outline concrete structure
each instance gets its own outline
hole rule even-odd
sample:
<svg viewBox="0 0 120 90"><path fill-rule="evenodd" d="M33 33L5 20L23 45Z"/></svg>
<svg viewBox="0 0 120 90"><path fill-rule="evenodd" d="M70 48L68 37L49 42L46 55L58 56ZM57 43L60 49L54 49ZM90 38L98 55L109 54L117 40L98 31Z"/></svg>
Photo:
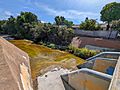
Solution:
<svg viewBox="0 0 120 90"><path fill-rule="evenodd" d="M0 38L0 90L33 90L32 87L31 73L29 61L29 58L27 54L12 44L7 41L1 37Z"/></svg>
<svg viewBox="0 0 120 90"><path fill-rule="evenodd" d="M74 25L73 24L72 29L77 30L79 30L79 25Z"/></svg>
<svg viewBox="0 0 120 90"><path fill-rule="evenodd" d="M81 69L68 74L62 75L61 77L65 87L65 90L107 90L109 86L112 76L110 75L109 75L99 72L85 68L83 69Z"/></svg>
<svg viewBox="0 0 120 90"><path fill-rule="evenodd" d="M118 49L120 49L120 41L118 40L112 40L99 38L95 38L85 37L74 37L71 43L73 46L78 47L86 47L84 46L89 45L94 46L107 48L120 50Z"/></svg>
<svg viewBox="0 0 120 90"><path fill-rule="evenodd" d="M66 90L120 90L120 60L119 55L120 57L120 52L105 52L101 53L95 56L88 59L86 60L90 60L79 67L83 69L81 69L77 70L67 74L65 74L61 76L65 89ZM115 72L114 70L115 68Z"/></svg>
<svg viewBox="0 0 120 90"><path fill-rule="evenodd" d="M64 72L62 68L62 72L60 68L56 73L55 70L55 69L47 73L43 76L42 77L38 77L39 80L42 80L42 82L40 81L38 86L40 89L41 90L120 90L120 58L118 60L118 57L120 57L120 53L120 52L104 52L88 59L87 60L89 61L80 66L81 69L71 72L68 71ZM31 73L29 61L29 58L27 54L18 48L1 37L0 38L0 90L33 90L32 86ZM54 77L53 74L57 75ZM120 48L119 46L118 44L118 48ZM64 73L69 72L66 74ZM63 75L62 76L61 74L65 74ZM61 80L60 77L60 76L61 75L61 76ZM51 76L46 76L49 75ZM46 86L45 84L46 81Z"/></svg>
<svg viewBox="0 0 120 90"><path fill-rule="evenodd" d="M58 67L56 68L55 68L49 71L43 75L38 77L37 79L38 83L38 90L65 90L64 86L61 79L60 75L65 74L69 72L69 70Z"/></svg>
<svg viewBox="0 0 120 90"><path fill-rule="evenodd" d="M112 79L108 90L120 90L120 58L119 58L114 72L113 77Z"/></svg>

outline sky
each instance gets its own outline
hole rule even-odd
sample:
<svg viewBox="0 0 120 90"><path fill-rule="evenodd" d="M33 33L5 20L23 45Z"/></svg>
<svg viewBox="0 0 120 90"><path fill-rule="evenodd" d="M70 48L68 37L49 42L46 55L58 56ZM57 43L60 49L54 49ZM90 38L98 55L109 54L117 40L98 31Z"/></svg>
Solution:
<svg viewBox="0 0 120 90"><path fill-rule="evenodd" d="M43 22L49 22L53 23L54 21L54 17L57 16L63 16L68 20L72 21L76 24L78 24L82 22L80 21L84 21L86 17L87 17L91 19L96 19L99 23L100 21L100 12L105 5L111 2L120 2L120 0L0 0L0 20L6 19L10 17L8 16L12 16L11 15L15 17L19 15L21 11L24 11L31 12L37 15L39 20L41 20Z"/></svg>

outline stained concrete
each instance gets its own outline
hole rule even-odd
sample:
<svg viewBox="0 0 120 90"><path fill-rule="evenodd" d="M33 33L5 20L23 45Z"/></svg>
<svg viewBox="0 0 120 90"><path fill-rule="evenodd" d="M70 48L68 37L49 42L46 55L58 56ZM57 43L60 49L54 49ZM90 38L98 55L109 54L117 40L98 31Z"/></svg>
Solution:
<svg viewBox="0 0 120 90"><path fill-rule="evenodd" d="M33 90L32 87L31 73L29 61L29 56L24 52L12 44L7 41L1 37L0 38L0 90Z"/></svg>
<svg viewBox="0 0 120 90"><path fill-rule="evenodd" d="M120 56L116 65L115 69L112 80L111 81L110 85L108 90L120 90Z"/></svg>
<svg viewBox="0 0 120 90"><path fill-rule="evenodd" d="M81 48L87 46L85 45L90 45L95 46L107 48L115 49L119 50L120 48L120 41L118 40L114 40L106 39L98 38L84 37L74 37L71 43L71 45L75 46L76 47L80 47Z"/></svg>
<svg viewBox="0 0 120 90"><path fill-rule="evenodd" d="M67 74L61 76L62 78L62 80L64 84L65 90L108 90L108 89L112 76L99 72L93 70L87 69L80 69L82 70L77 70Z"/></svg>
<svg viewBox="0 0 120 90"><path fill-rule="evenodd" d="M69 72L69 70L61 68L55 68L51 70L46 73L42 76L40 76L37 78L38 82L38 90L65 90L64 86L61 79L60 75L65 74Z"/></svg>

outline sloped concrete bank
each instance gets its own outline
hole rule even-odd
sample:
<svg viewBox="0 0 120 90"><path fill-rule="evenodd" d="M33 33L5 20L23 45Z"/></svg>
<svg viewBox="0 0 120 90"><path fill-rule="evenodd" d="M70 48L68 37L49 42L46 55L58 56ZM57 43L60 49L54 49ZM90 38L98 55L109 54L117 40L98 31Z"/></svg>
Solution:
<svg viewBox="0 0 120 90"><path fill-rule="evenodd" d="M10 43L6 40L1 37L0 38L0 90L33 90L32 85L31 72L30 67L29 56L24 52L12 44Z"/></svg>

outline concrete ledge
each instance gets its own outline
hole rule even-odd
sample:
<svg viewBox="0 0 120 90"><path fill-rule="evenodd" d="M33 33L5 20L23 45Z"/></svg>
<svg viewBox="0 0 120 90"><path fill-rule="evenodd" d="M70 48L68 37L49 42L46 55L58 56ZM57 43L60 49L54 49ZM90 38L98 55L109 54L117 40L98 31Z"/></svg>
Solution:
<svg viewBox="0 0 120 90"><path fill-rule="evenodd" d="M110 84L109 89L110 90L120 90L120 56L119 58L114 72L113 77Z"/></svg>

